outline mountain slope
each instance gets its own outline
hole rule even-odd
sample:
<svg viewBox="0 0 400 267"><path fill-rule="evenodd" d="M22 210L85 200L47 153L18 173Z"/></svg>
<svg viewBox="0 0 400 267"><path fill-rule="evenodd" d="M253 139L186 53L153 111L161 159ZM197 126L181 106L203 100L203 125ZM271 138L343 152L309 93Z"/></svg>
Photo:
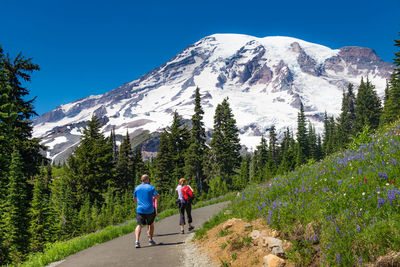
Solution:
<svg viewBox="0 0 400 267"><path fill-rule="evenodd" d="M261 136L273 123L278 131L288 127L292 128L296 126L297 113L300 101L304 104L307 117L312 121L318 130L322 130L322 118L325 111L332 115L339 115L343 89L351 82L357 85L363 77L368 77L376 87L379 95L383 96L386 81L393 69L393 65L382 61L372 49L359 47L346 47L336 50L290 37L272 37L258 38L246 35L230 34L216 34L204 38L188 47L168 62L139 78L102 95L91 96L58 107L52 111L44 114L34 121L34 137L43 137L43 144L49 146L48 157L60 160L78 143L83 127L93 114L102 118L106 135L115 125L117 134L124 135L128 129L132 136L137 136L145 131L150 134L159 131L170 124L175 110L186 119L190 119L194 106L194 89L199 86L202 97L202 104L205 112L204 121L207 128L212 129L215 108L224 98L228 97L240 131L241 143L251 150L258 144Z"/></svg>

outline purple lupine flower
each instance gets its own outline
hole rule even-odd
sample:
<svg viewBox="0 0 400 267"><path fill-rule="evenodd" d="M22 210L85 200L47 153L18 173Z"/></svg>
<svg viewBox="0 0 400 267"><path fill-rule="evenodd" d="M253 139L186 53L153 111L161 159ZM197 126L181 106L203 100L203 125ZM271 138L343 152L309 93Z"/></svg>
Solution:
<svg viewBox="0 0 400 267"><path fill-rule="evenodd" d="M337 263L340 264L342 263L341 257L340 253L337 253L336 256Z"/></svg>
<svg viewBox="0 0 400 267"><path fill-rule="evenodd" d="M397 192L394 190L388 190L388 193L387 191L388 199L391 206L393 202L396 198Z"/></svg>
<svg viewBox="0 0 400 267"><path fill-rule="evenodd" d="M378 198L378 208L379 208L385 203L385 199L383 198Z"/></svg>

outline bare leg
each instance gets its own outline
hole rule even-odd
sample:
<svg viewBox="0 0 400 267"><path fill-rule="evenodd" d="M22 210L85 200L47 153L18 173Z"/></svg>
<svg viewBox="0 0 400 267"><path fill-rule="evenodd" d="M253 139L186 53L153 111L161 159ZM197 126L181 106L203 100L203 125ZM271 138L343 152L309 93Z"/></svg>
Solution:
<svg viewBox="0 0 400 267"><path fill-rule="evenodd" d="M135 232L136 242L139 242L141 232L142 226L143 225L137 225L136 230L135 228Z"/></svg>
<svg viewBox="0 0 400 267"><path fill-rule="evenodd" d="M148 226L149 240L153 240L154 227L154 223Z"/></svg>

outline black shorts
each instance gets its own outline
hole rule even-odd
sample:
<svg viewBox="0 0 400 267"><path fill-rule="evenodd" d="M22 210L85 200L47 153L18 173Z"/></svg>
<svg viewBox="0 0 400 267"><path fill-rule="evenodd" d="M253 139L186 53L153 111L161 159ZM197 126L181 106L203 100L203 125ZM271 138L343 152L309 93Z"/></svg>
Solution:
<svg viewBox="0 0 400 267"><path fill-rule="evenodd" d="M154 220L156 216L155 211L154 213L148 214L143 214L137 213L136 217L137 221L137 225L149 225L153 224Z"/></svg>

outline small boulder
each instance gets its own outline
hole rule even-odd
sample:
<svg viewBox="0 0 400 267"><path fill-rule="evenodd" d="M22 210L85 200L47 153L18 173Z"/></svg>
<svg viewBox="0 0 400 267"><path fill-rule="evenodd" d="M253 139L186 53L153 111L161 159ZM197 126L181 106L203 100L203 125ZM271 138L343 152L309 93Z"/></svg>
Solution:
<svg viewBox="0 0 400 267"><path fill-rule="evenodd" d="M236 222L241 220L242 219L233 218L231 219L230 219L223 224L222 227L223 230L226 230L234 225Z"/></svg>
<svg viewBox="0 0 400 267"><path fill-rule="evenodd" d="M258 230L254 230L250 233L250 236L253 240L257 240L260 236L260 231Z"/></svg>
<svg viewBox="0 0 400 267"><path fill-rule="evenodd" d="M263 260L264 262L263 266L266 267L284 267L286 265L286 261L284 259L280 258L279 257L272 254L270 254L265 256L264 256Z"/></svg>
<svg viewBox="0 0 400 267"><path fill-rule="evenodd" d="M390 252L389 254L379 257L375 263L374 266L379 267L385 267L400 266L400 252Z"/></svg>
<svg viewBox="0 0 400 267"><path fill-rule="evenodd" d="M283 249L283 244L282 240L271 237L267 237L268 248L270 249L272 254L278 256L282 257L286 254L285 253Z"/></svg>
<svg viewBox="0 0 400 267"><path fill-rule="evenodd" d="M270 234L270 236L275 238L279 236L278 232L275 230L273 230Z"/></svg>
<svg viewBox="0 0 400 267"><path fill-rule="evenodd" d="M229 222L227 222L222 225L222 229L225 230L226 230L231 227L233 226L233 222L227 221Z"/></svg>
<svg viewBox="0 0 400 267"><path fill-rule="evenodd" d="M273 247L271 251L271 254L281 257L284 257L285 255L285 253L282 247L280 246L276 246L278 247Z"/></svg>

